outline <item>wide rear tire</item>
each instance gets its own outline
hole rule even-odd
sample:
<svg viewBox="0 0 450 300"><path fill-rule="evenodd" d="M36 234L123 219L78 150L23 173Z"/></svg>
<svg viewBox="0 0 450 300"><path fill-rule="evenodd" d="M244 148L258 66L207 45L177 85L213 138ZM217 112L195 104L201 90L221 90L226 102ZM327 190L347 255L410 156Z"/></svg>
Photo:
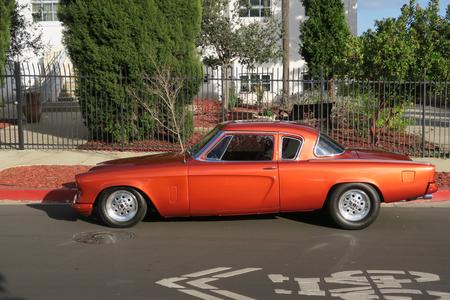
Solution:
<svg viewBox="0 0 450 300"><path fill-rule="evenodd" d="M351 230L357 230L365 228L375 221L380 211L380 196L377 190L369 184L359 183L350 183L340 185L333 190L328 200L327 206L327 210L336 225L341 228Z"/></svg>
<svg viewBox="0 0 450 300"><path fill-rule="evenodd" d="M124 228L131 227L142 221L146 214L147 210L147 204L144 198L139 191L129 187L114 187L105 190L100 195L97 207L98 211L98 214L103 222L110 227L119 228Z"/></svg>

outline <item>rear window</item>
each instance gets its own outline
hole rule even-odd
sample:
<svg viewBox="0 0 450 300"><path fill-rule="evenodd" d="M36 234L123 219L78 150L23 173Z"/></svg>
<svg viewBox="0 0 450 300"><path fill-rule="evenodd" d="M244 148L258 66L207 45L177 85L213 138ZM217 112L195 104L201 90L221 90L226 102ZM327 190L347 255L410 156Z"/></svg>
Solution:
<svg viewBox="0 0 450 300"><path fill-rule="evenodd" d="M316 145L314 149L314 154L317 156L332 156L342 154L344 151L344 147L343 147L324 134L320 134Z"/></svg>

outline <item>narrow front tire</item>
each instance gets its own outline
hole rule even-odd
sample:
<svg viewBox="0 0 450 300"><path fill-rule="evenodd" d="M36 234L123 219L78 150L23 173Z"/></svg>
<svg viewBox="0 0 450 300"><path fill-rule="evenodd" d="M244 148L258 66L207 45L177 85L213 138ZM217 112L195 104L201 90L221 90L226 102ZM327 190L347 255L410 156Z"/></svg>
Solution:
<svg viewBox="0 0 450 300"><path fill-rule="evenodd" d="M116 187L107 189L101 193L97 207L99 216L104 223L110 227L119 228L124 228L131 227L142 221L146 214L147 210L147 204L140 192L135 189L128 187Z"/></svg>

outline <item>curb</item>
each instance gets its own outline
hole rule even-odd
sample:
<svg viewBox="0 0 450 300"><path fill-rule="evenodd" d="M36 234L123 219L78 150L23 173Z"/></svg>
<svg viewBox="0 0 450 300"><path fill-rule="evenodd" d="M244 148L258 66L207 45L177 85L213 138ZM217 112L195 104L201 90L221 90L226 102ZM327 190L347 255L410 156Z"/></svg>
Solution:
<svg viewBox="0 0 450 300"><path fill-rule="evenodd" d="M77 191L76 189L60 188L62 189L0 189L0 204L11 203L30 202L46 204L60 204L71 203ZM450 201L450 188L447 188L439 190L433 194L433 198L428 200L423 199L408 201L410 203L426 203Z"/></svg>
<svg viewBox="0 0 450 300"><path fill-rule="evenodd" d="M47 204L56 203L71 203L77 191L76 189L60 188L62 189L17 189L19 190L11 189L0 189L0 203L5 202L11 203L12 202L30 202Z"/></svg>

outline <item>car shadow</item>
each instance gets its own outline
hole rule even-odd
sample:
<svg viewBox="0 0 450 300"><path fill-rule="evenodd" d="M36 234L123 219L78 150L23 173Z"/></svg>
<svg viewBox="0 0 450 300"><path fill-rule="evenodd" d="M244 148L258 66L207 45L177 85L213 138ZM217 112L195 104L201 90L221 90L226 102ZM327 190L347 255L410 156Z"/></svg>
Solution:
<svg viewBox="0 0 450 300"><path fill-rule="evenodd" d="M12 296L8 293L8 291L5 286L6 280L4 276L0 273L0 300L25 300L25 298L21 298Z"/></svg>
<svg viewBox="0 0 450 300"><path fill-rule="evenodd" d="M75 222L79 220L89 223L94 224L101 225L101 223L97 221L97 219L95 216L91 217L86 217L76 213L70 205L66 204L49 204L45 205L39 204L27 204L28 207L42 211L46 213L48 217L55 220L62 221Z"/></svg>
<svg viewBox="0 0 450 300"><path fill-rule="evenodd" d="M336 229L340 229L332 221L329 215L319 209L318 211L299 212L291 213L283 213L279 215L282 219L283 218L298 222L317 226L331 228Z"/></svg>
<svg viewBox="0 0 450 300"><path fill-rule="evenodd" d="M147 223L160 222L213 222L217 221L228 222L248 220L271 220L279 218L287 219L293 221L322 227L337 228L327 215L320 211L313 211L311 212L299 212L293 213L271 214L246 215L228 216L213 216L191 217L184 217L166 218L159 216L156 212L151 212L144 218L143 222ZM98 218L95 214L89 218L76 213L70 205L66 204L52 204L48 205L36 204L28 204L27 206L34 209L40 210L45 212L49 218L60 221L75 222L80 220L81 221L101 226L105 226Z"/></svg>
<svg viewBox="0 0 450 300"><path fill-rule="evenodd" d="M253 220L259 220L276 219L278 215L274 214L270 214L248 215L226 216L209 216L187 217L183 217L165 218L153 213L146 216L146 217L143 221L148 223L155 222L203 222L226 221L230 221Z"/></svg>

